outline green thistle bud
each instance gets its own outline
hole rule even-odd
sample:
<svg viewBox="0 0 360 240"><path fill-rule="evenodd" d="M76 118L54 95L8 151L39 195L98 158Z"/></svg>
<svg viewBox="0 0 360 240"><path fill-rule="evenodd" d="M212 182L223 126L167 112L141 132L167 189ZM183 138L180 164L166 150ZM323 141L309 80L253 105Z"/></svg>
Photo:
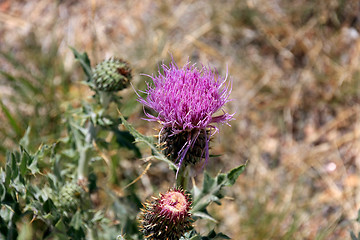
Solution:
<svg viewBox="0 0 360 240"><path fill-rule="evenodd" d="M79 207L81 203L81 199L85 192L78 184L72 182L64 185L60 190L58 197L58 199L56 199L55 204L58 208L67 212L69 212L76 211L78 207Z"/></svg>
<svg viewBox="0 0 360 240"><path fill-rule="evenodd" d="M182 189L170 189L166 194L160 194L159 198L153 198L153 201L147 201L141 211L141 229L146 239L151 240L178 240L188 231L192 228L190 211L191 201L190 196L186 194Z"/></svg>
<svg viewBox="0 0 360 240"><path fill-rule="evenodd" d="M97 89L101 91L109 92L114 91L119 91L127 87L130 83L131 78L132 78L130 65L125 61L121 59L116 58L112 58L103 61L97 65L93 71L93 79Z"/></svg>
<svg viewBox="0 0 360 240"><path fill-rule="evenodd" d="M174 135L171 128L169 127L162 130L160 137L160 144L163 154L169 158L172 162L178 163L179 159L179 155L180 151L184 148L184 146L192 137L200 131L196 129L190 132L184 131ZM190 147L183 160L183 163L185 166L189 164L193 165L201 161L201 159L205 158L205 150L207 141L205 140L209 138L209 132L205 131L201 131L194 144Z"/></svg>

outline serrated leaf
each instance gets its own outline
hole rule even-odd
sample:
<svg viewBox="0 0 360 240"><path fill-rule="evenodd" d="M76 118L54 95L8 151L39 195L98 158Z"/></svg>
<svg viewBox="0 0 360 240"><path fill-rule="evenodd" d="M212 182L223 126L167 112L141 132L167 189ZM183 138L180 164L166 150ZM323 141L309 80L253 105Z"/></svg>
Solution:
<svg viewBox="0 0 360 240"><path fill-rule="evenodd" d="M109 126L113 124L113 120L106 117L103 117L98 120L101 121L102 121L102 125L105 126Z"/></svg>
<svg viewBox="0 0 360 240"><path fill-rule="evenodd" d="M79 230L81 228L82 224L82 219L80 211L77 211L73 216L70 223L70 227L71 225L75 230Z"/></svg>
<svg viewBox="0 0 360 240"><path fill-rule="evenodd" d="M21 145L20 147L21 155L20 166L19 164L20 175L23 177L25 177L27 170L27 163L30 161L31 157L27 152Z"/></svg>
<svg viewBox="0 0 360 240"><path fill-rule="evenodd" d="M104 217L104 215L102 211L96 211L93 217L92 218L91 222L96 223L98 221L102 220Z"/></svg>
<svg viewBox="0 0 360 240"><path fill-rule="evenodd" d="M55 228L56 228L58 232L57 234L57 238L58 236L60 240L67 240L68 238L68 237L64 235L66 234L60 234L62 233L66 233L66 225L64 224L62 219L61 219L55 224Z"/></svg>
<svg viewBox="0 0 360 240"><path fill-rule="evenodd" d="M201 189L199 188L195 185L194 184L192 191L192 195L193 199L198 199L201 193Z"/></svg>
<svg viewBox="0 0 360 240"><path fill-rule="evenodd" d="M203 212L206 207L212 202L220 204L219 200L224 197L221 193L222 187L226 186L230 186L234 184L239 175L243 172L246 165L242 165L231 170L227 174L219 173L214 179L205 171L204 174L203 186L200 193L194 193L195 186L193 192L194 199L192 211L194 213L198 211Z"/></svg>
<svg viewBox="0 0 360 240"><path fill-rule="evenodd" d="M30 138L31 127L29 126L26 130L24 135L23 136L20 140L19 142L20 146L22 146L26 148L29 146L30 141L29 136Z"/></svg>
<svg viewBox="0 0 360 240"><path fill-rule="evenodd" d="M244 171L246 167L246 163L245 165L241 165L231 170L227 175L227 181L226 186L231 186L235 183L237 179Z"/></svg>
<svg viewBox="0 0 360 240"><path fill-rule="evenodd" d="M47 199L43 204L43 209L45 213L51 213L56 211L56 207L51 199Z"/></svg>
<svg viewBox="0 0 360 240"><path fill-rule="evenodd" d="M208 235L207 237L203 237L202 239L206 240L210 239L208 240L213 239L231 239L231 238L224 234L220 232L221 233L216 233L213 229Z"/></svg>
<svg viewBox="0 0 360 240"><path fill-rule="evenodd" d="M5 198L6 191L5 187L2 183L1 181L0 183L0 202L2 202Z"/></svg>
<svg viewBox="0 0 360 240"><path fill-rule="evenodd" d="M212 238L213 238L217 235L215 231L213 230L211 230L208 235L207 237Z"/></svg>
<svg viewBox="0 0 360 240"><path fill-rule="evenodd" d="M11 177L12 179L16 178L19 174L19 169L17 165L16 156L14 153L11 153L11 173L12 173Z"/></svg>
<svg viewBox="0 0 360 240"><path fill-rule="evenodd" d="M47 178L50 185L51 189L55 189L54 190L58 189L57 185L58 181L57 177L53 174L51 173L47 173Z"/></svg>
<svg viewBox="0 0 360 240"><path fill-rule="evenodd" d="M198 211L198 212L193 213L192 215L193 217L197 217L202 219L206 219L212 221L216 223L218 221L215 219L207 213L201 212Z"/></svg>
<svg viewBox="0 0 360 240"><path fill-rule="evenodd" d="M12 175L11 163L12 159L12 154L9 152L8 151L6 157L5 174L5 180L4 182L5 188L8 188Z"/></svg>
<svg viewBox="0 0 360 240"><path fill-rule="evenodd" d="M209 193L212 189L214 187L215 179L211 178L211 177L205 170L204 175L203 185L202 192L205 193ZM222 183L218 183L219 186Z"/></svg>
<svg viewBox="0 0 360 240"><path fill-rule="evenodd" d="M37 160L36 158L32 158L32 160L30 164L30 165L27 166L27 169L30 170L31 174L35 175L35 174L40 172L38 167L37 164Z"/></svg>
<svg viewBox="0 0 360 240"><path fill-rule="evenodd" d="M53 164L53 169L54 179L53 183L54 181L54 187L56 183L56 180L60 181L59 182L63 181L63 178L60 169L61 171L60 163L61 159L60 156L56 156Z"/></svg>
<svg viewBox="0 0 360 240"><path fill-rule="evenodd" d="M201 236L197 235L198 236L194 236L189 239L191 240L200 240L203 238Z"/></svg>
<svg viewBox="0 0 360 240"><path fill-rule="evenodd" d="M12 181L9 186L15 189L17 193L24 194L26 191L26 187L23 183L22 178L21 180L21 176L17 176L14 180L13 178Z"/></svg>
<svg viewBox="0 0 360 240"><path fill-rule="evenodd" d="M82 53L82 54L78 52L75 48L71 47L70 47L76 59L79 61L84 72L87 76L90 82L92 79L92 72L90 60L86 52Z"/></svg>
<svg viewBox="0 0 360 240"><path fill-rule="evenodd" d="M227 179L225 178L227 178L227 174L223 173L219 173L217 176L216 180L218 184L224 183Z"/></svg>
<svg viewBox="0 0 360 240"><path fill-rule="evenodd" d="M38 200L40 196L42 191L35 185L30 184L26 186L26 192L29 197Z"/></svg>

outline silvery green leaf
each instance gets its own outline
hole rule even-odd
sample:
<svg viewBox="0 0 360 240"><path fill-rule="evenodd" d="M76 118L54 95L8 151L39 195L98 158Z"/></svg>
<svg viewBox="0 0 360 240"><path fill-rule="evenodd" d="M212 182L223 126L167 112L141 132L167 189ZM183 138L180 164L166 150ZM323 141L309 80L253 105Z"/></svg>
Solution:
<svg viewBox="0 0 360 240"><path fill-rule="evenodd" d="M226 176L226 180L225 185L227 186L231 186L235 183L237 179L244 171L246 167L246 163L245 165L241 165L231 170Z"/></svg>
<svg viewBox="0 0 360 240"><path fill-rule="evenodd" d="M200 211L193 213L193 215L191 216L196 217L203 219L205 219L215 222L217 222L217 220L215 219L207 213L203 212L198 212Z"/></svg>
<svg viewBox="0 0 360 240"><path fill-rule="evenodd" d="M70 227L71 225L75 230L79 230L81 228L82 224L83 224L81 215L80 211L77 211L73 216L70 223Z"/></svg>
<svg viewBox="0 0 360 240"><path fill-rule="evenodd" d="M1 181L0 183L0 202L2 202L5 198L6 191L5 187L2 183Z"/></svg>
<svg viewBox="0 0 360 240"><path fill-rule="evenodd" d="M224 234L220 232L221 233L217 233L213 230L207 235L209 236L203 237L202 236L202 240L206 240L219 239L231 239L231 238Z"/></svg>
<svg viewBox="0 0 360 240"><path fill-rule="evenodd" d="M19 167L20 173L22 177L25 177L26 174L28 169L27 168L27 163L31 161L31 157L27 152L22 146L20 146L21 152L21 158Z"/></svg>
<svg viewBox="0 0 360 240"><path fill-rule="evenodd" d="M194 199L193 206L191 211L194 213L198 211L203 212L210 203L213 202L220 204L219 200L223 198L221 191L224 186L229 186L233 185L240 174L245 170L246 164L235 168L231 170L227 173L219 173L214 179L206 172L204 172L204 177L202 189L200 191L195 185L192 191Z"/></svg>
<svg viewBox="0 0 360 240"><path fill-rule="evenodd" d="M90 82L92 78L92 72L90 60L86 52L82 53L82 54L78 52L75 48L71 47L70 47L75 57L80 63L83 70L88 78Z"/></svg>
<svg viewBox="0 0 360 240"><path fill-rule="evenodd" d="M31 127L29 126L26 130L25 134L24 135L19 142L20 146L22 146L26 148L29 146L30 141L29 136L30 138Z"/></svg>

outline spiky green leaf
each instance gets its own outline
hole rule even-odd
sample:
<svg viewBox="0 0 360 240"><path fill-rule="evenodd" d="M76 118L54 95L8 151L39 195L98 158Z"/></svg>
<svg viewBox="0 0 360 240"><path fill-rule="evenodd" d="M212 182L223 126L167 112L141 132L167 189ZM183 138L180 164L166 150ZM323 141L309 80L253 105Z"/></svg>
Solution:
<svg viewBox="0 0 360 240"><path fill-rule="evenodd" d="M212 177L206 172L204 172L204 176L203 185L201 190L195 186L192 191L193 196L194 200L192 211L194 214L199 211L205 213L206 213L206 208L211 202L215 202L220 204L220 201L223 197L221 190L224 186L230 186L234 184L236 180L239 176L245 169L246 165L241 165L231 170L227 173L219 173L216 177Z"/></svg>
<svg viewBox="0 0 360 240"><path fill-rule="evenodd" d="M78 52L75 48L71 47L70 47L76 59L79 61L84 72L88 78L89 81L91 81L92 77L92 72L90 60L86 52L82 53L82 54Z"/></svg>
<svg viewBox="0 0 360 240"><path fill-rule="evenodd" d="M70 227L71 225L75 230L79 230L81 227L83 223L80 211L77 211L72 218L70 223Z"/></svg>

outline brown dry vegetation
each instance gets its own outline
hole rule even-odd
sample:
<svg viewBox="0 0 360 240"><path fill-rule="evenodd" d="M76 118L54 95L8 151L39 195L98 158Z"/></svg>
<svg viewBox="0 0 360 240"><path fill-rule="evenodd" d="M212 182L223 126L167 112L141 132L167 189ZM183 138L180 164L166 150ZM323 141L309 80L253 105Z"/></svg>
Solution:
<svg viewBox="0 0 360 240"><path fill-rule="evenodd" d="M296 0L158 1L143 0L115 1L89 1L58 0L18 1L2 0L0 4L0 50L11 52L31 68L33 62L29 41L36 41L40 47L35 50L46 56L55 42L58 47L56 55L65 73L74 72L75 61L68 46L73 46L82 51L87 51L93 63L114 55L127 59L134 68L134 84L141 89L146 78L138 74L155 72L160 61L170 59L169 52L180 65L188 59L217 67L221 74L226 74L226 66L233 81L232 102L227 106L227 110L236 114L231 128L224 126L212 145L212 153L223 155L212 159L208 167L209 171L227 170L249 160L246 172L227 193L229 197L222 206L213 206L212 213L218 218L217 229L228 234L234 239L350 239L349 230L359 231L358 226L354 223L360 203L360 157L360 71L360 3L356 0ZM87 94L76 81L81 75L77 73L66 78L71 87L63 92L56 92L60 100L75 101ZM129 120L149 134L154 134L153 126L138 119L142 112L140 107ZM4 103L16 93L4 85L0 95ZM15 143L3 134L1 140L7 148ZM7 62L0 60L0 68L16 72ZM17 106L28 116L32 116L31 106ZM51 80L60 85L61 75L54 73ZM6 126L4 113L0 111L0 118ZM198 228L207 228L199 222ZM132 89L125 94L133 94Z"/></svg>

